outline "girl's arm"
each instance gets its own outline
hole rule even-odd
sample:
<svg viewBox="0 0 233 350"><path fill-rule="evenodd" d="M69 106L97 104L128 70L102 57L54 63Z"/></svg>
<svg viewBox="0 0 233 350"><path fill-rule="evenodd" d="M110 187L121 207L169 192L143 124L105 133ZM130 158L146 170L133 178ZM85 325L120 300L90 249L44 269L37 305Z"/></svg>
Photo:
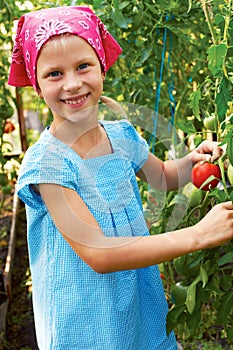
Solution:
<svg viewBox="0 0 233 350"><path fill-rule="evenodd" d="M199 161L205 160L214 162L213 161L221 156L222 150L218 145L217 142L206 141L203 142L195 149L186 156L180 159L170 160L163 162L154 155L150 153L147 161L140 171L137 174L137 176L151 185L151 186L165 191L174 190L184 185L190 181L191 171L193 165ZM121 104L113 99L106 96L101 97L102 102L106 104L113 112L120 115L124 118L127 118L127 112L124 108L124 104Z"/></svg>
<svg viewBox="0 0 233 350"><path fill-rule="evenodd" d="M174 190L184 185L191 180L191 172L193 165L199 161L203 161L204 160L209 161L213 161L221 156L222 150L217 144L216 142L204 141L195 149L184 157L179 159L172 160L168 160L163 162L151 153L150 153L147 161L140 171L137 174L137 176L145 181L151 185L151 186L165 191Z"/></svg>
<svg viewBox="0 0 233 350"><path fill-rule="evenodd" d="M138 237L105 237L97 222L78 194L73 190L52 184L41 184L39 187L41 195L52 217L55 224L63 236L77 254L96 272L103 273L140 268L160 263L197 250L213 247L224 243L233 238L233 206L231 202L223 203L215 206L207 215L204 219L194 226L168 233L157 235Z"/></svg>

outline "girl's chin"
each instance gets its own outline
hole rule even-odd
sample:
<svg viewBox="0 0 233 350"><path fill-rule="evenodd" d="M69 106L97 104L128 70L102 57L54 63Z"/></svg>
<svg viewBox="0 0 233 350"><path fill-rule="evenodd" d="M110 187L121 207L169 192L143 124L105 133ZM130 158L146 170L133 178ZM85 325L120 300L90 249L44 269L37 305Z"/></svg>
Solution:
<svg viewBox="0 0 233 350"><path fill-rule="evenodd" d="M89 118L91 117L92 121L96 114L96 118L98 119L98 108L96 111L96 108L87 108L89 109L84 109L80 111L78 111L71 113L67 113L61 114L53 113L55 123L56 122L61 123L65 122L78 123L76 124L82 123L91 119Z"/></svg>

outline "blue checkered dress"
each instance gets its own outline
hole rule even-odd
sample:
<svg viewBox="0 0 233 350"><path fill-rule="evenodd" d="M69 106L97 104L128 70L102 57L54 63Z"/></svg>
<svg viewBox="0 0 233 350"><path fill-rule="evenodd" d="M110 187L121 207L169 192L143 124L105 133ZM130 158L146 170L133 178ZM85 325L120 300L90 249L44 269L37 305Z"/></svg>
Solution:
<svg viewBox="0 0 233 350"><path fill-rule="evenodd" d="M69 147L57 139L46 129L41 135L39 140L27 151L22 164L18 181L18 195L26 204L28 228L28 243L33 286L33 304L38 344L41 350L83 350L177 350L174 334L166 335L166 323L167 305L157 266L147 268L103 274L95 273L72 249L55 226L39 194L33 191L31 184L48 183L58 184L77 191L95 217L106 236L140 236L149 234L144 220L141 201L135 174L143 166L148 156L148 145L127 120L120 121L101 121L113 148L112 154L83 160Z"/></svg>

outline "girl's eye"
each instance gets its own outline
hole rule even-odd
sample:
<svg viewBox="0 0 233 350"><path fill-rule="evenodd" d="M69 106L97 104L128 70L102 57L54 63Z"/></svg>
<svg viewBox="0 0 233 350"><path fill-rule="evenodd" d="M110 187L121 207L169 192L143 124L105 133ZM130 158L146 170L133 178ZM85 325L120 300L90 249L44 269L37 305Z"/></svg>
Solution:
<svg viewBox="0 0 233 350"><path fill-rule="evenodd" d="M61 73L58 71L52 71L54 72L50 72L49 75L51 77L56 77L60 75Z"/></svg>
<svg viewBox="0 0 233 350"><path fill-rule="evenodd" d="M79 65L78 69L81 70L87 68L89 65L86 63L82 63L84 64Z"/></svg>

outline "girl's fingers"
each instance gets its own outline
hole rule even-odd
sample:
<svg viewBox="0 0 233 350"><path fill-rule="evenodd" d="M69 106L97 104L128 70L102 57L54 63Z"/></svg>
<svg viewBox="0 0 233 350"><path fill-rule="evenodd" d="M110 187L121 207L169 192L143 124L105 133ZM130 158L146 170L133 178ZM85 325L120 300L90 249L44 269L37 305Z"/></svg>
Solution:
<svg viewBox="0 0 233 350"><path fill-rule="evenodd" d="M227 209L228 210L233 210L233 203L231 201L227 201L227 202L222 203L223 208ZM233 212L232 213L233 215Z"/></svg>

